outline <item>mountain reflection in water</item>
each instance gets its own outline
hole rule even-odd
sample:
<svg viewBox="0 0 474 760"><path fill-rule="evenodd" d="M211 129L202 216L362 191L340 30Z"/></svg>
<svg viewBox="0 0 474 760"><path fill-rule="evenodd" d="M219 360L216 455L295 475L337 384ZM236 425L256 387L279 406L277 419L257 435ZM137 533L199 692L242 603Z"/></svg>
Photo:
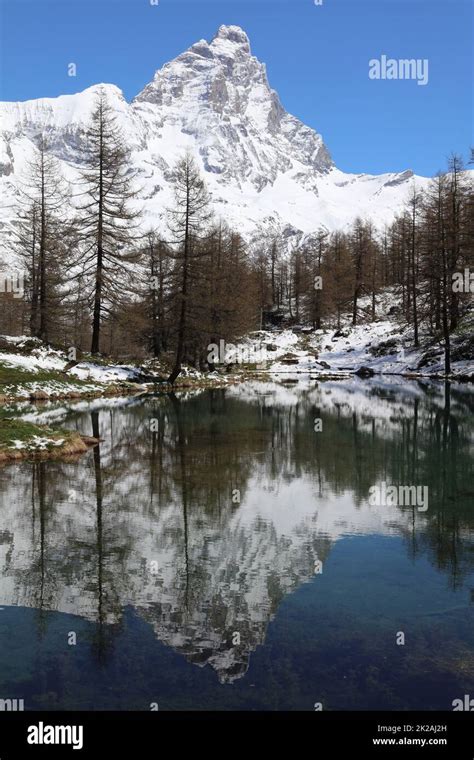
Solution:
<svg viewBox="0 0 474 760"><path fill-rule="evenodd" d="M200 393L82 402L55 414L59 423L102 438L104 442L76 463L28 462L0 469L0 605L6 609L34 608L36 647L48 634L49 612L78 616L94 625L88 653L99 670L111 663L129 611L152 629L156 639L195 667L208 665L217 675L215 688L246 683L252 657L292 658L293 665L285 665L285 684L278 668L270 685L281 698L291 682L292 706L303 707L302 692L327 692L332 709L369 708L371 699L357 703L341 687L325 685L324 679L344 650L343 678L359 682L364 671L363 692L382 678L367 658L371 640L375 660L403 656L394 642L399 629L407 634L402 671L419 668L424 640L425 669L441 668L452 689L467 689L474 673L471 595L474 564L473 391L466 386L415 382L366 382L355 380L286 387L270 383L253 383ZM381 481L429 487L429 510L420 513L415 507L368 506L369 487ZM409 684L390 685L386 709L406 709ZM317 629L294 620L297 608L303 617L312 605L321 605ZM432 703L418 705L419 709L439 707L465 692L434 695ZM319 684L301 686L305 669L318 666ZM39 652L19 652L35 671ZM186 680L167 687L171 704L173 691L185 694ZM435 628L442 640L442 665L437 661ZM279 643L266 642L272 620ZM16 681L3 658L11 691ZM292 625L292 647L281 625ZM394 571L392 546L397 548L398 569ZM134 692L133 671L124 689ZM322 432L314 432L316 418L322 419ZM331 652L331 635L338 655ZM70 617L67 630L76 630ZM248 695L238 705L248 706Z"/></svg>

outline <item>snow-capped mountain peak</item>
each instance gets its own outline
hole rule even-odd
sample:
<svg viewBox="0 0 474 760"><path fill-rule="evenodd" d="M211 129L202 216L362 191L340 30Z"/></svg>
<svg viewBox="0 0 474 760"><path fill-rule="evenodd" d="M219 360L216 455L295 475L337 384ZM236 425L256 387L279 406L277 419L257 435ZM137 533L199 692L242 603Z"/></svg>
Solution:
<svg viewBox="0 0 474 760"><path fill-rule="evenodd" d="M276 93L269 87L265 65L251 55L248 37L238 26L222 26L210 44L202 40L156 72L153 81L134 99L132 106L153 133L162 135L173 125L179 128L180 133L191 136L195 142L194 149L200 156L204 171L217 176L219 185L233 185L243 192L246 187L257 192L274 183L278 176L301 165L315 172L325 172L332 164L321 137L286 112L282 106ZM155 108L140 108L148 103ZM179 135L177 141L183 143Z"/></svg>
<svg viewBox="0 0 474 760"><path fill-rule="evenodd" d="M216 41L225 40L230 42L236 45L245 47L250 54L250 41L245 31L240 26L234 25L221 25L214 37L211 44L216 44Z"/></svg>
<svg viewBox="0 0 474 760"><path fill-rule="evenodd" d="M0 185L6 200L0 221L7 234L13 220L15 200L21 175L30 161L39 135L45 133L52 151L61 162L65 175L73 182L83 159L87 127L99 87L104 89L129 147L141 192L141 205L145 210L144 225L163 226L166 209L172 204L173 166L186 150L192 150L200 164L213 200L216 213L249 237L269 225L282 231L286 236L310 234L320 227L343 228L357 216L369 217L379 226L391 220L406 197L414 176L410 171L376 176L347 174L336 168L321 136L314 130L286 111L268 80L266 66L252 54L248 35L239 27L222 25L210 42L202 39L155 72L154 77L129 104L117 86L109 84L89 87L80 93L17 103L0 103ZM423 178L416 178L419 189L428 181ZM8 234L1 248L8 254Z"/></svg>

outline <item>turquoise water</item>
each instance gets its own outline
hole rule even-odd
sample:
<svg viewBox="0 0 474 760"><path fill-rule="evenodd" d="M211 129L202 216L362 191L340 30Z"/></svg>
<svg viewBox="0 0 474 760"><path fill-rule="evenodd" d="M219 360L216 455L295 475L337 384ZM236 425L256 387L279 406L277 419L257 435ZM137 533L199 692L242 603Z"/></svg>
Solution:
<svg viewBox="0 0 474 760"><path fill-rule="evenodd" d="M150 710L215 709L313 710L316 702L326 710L451 710L453 700L474 693L474 528L473 391L469 386L387 381L383 383L356 381L287 385L251 383L221 391L83 403L36 413L89 434L99 432L103 443L76 462L28 462L0 469L0 698L24 698L26 709ZM429 499L426 511L410 504L371 506L369 488L379 483L427 486ZM322 430L315 433L315 419L322 420Z"/></svg>

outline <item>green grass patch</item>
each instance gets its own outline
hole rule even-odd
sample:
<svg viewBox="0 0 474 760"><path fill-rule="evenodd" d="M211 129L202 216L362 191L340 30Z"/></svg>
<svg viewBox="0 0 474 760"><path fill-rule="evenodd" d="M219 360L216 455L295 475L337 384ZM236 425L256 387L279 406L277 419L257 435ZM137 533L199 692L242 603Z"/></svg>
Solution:
<svg viewBox="0 0 474 760"><path fill-rule="evenodd" d="M100 381L80 379L72 375L71 376L53 371L41 370L36 372L0 363L0 396L3 387L10 386L17 386L32 383L53 382L62 384L66 386L72 385L77 386L86 386L92 383L96 384Z"/></svg>
<svg viewBox="0 0 474 760"><path fill-rule="evenodd" d="M54 440L63 439L67 440L71 436L71 432L57 429L54 430L48 427L41 427L21 419L13 419L9 418L0 420L0 449L6 449L11 447L13 440L27 443L37 436Z"/></svg>
<svg viewBox="0 0 474 760"><path fill-rule="evenodd" d="M17 367L3 364L0 363L0 385L8 385L12 384L16 385L31 382L53 381L67 382L67 378L57 373L49 371L44 371L34 372Z"/></svg>

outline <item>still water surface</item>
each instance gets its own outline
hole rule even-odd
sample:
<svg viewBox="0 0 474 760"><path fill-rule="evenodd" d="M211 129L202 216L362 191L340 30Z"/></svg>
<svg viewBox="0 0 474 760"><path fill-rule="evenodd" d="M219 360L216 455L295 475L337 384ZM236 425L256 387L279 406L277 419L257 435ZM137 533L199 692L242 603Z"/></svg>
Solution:
<svg viewBox="0 0 474 760"><path fill-rule="evenodd" d="M328 710L452 710L452 700L474 693L474 390L470 386L429 383L351 381L285 386L262 382L200 393L78 403L54 412L57 423L90 434L99 432L104 442L77 462L28 462L0 469L0 698L24 698L25 709L148 710L153 702L162 710L202 709L311 710L318 701ZM369 488L379 482L429 486L429 507L424 513L411 506L369 506ZM315 419L322 419L322 432L315 432Z"/></svg>

